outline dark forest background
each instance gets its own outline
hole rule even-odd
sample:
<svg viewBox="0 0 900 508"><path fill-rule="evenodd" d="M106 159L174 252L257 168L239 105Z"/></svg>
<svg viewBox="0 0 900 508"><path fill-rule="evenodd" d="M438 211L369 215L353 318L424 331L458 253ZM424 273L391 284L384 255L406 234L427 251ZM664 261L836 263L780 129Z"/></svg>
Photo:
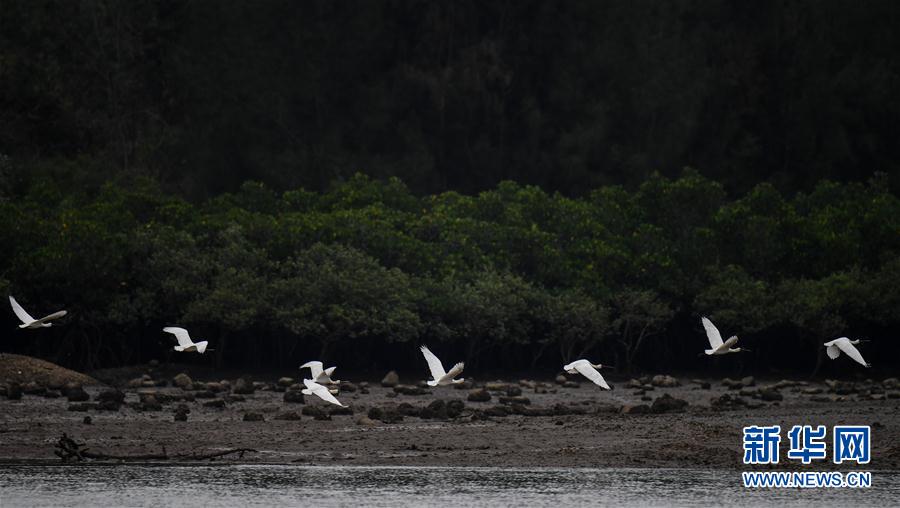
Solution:
<svg viewBox="0 0 900 508"><path fill-rule="evenodd" d="M715 361L718 368L848 373L858 370L846 361L823 363L820 343L842 334L874 338L863 354L878 368L897 371L900 346L894 336L900 321L900 57L900 3L891 1L564 1L109 1L0 1L0 291L14 294L35 315L65 307L72 312L63 325L36 333L14 332L10 311L2 349L37 354L80 369L163 358L172 341L158 329L175 322L216 343L216 363L257 367L289 365L319 355L349 368L415 366L418 343L429 343L442 357L465 358L471 369L559 368L559 362L590 354L624 370L700 369L709 361L694 356L706 346L698 316L710 314L726 336L736 332L754 352Z"/></svg>

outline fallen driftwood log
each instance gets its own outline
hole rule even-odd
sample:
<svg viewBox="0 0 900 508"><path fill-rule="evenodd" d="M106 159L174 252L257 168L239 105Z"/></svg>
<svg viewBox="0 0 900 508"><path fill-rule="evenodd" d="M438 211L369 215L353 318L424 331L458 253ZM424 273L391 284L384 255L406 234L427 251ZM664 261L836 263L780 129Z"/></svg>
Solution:
<svg viewBox="0 0 900 508"><path fill-rule="evenodd" d="M81 462L86 459L101 460L139 461L158 460L187 460L191 461L210 460L227 455L238 454L238 458L243 458L245 452L257 453L255 449L245 448L239 448L203 454L185 454L169 455L163 446L162 453L154 454L119 455L100 453L89 451L85 443L78 443L64 433L55 444L54 454L61 458L63 462L68 462L71 458Z"/></svg>

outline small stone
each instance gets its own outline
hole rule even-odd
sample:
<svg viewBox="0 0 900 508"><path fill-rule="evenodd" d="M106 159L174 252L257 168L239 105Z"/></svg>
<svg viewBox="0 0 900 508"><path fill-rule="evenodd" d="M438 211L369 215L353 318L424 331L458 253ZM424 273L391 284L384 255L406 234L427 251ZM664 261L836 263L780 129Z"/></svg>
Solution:
<svg viewBox="0 0 900 508"><path fill-rule="evenodd" d="M295 382L294 378L288 377L282 377L278 379L277 384L282 387L286 388L294 384Z"/></svg>
<svg viewBox="0 0 900 508"><path fill-rule="evenodd" d="M149 393L144 394L140 394L140 403L142 411L162 411L162 405L156 397L155 394Z"/></svg>
<svg viewBox="0 0 900 508"><path fill-rule="evenodd" d="M64 387L64 392L66 397L68 401L73 402L79 402L88 401L90 398L86 391L82 387L80 384L70 383Z"/></svg>
<svg viewBox="0 0 900 508"><path fill-rule="evenodd" d="M447 401L447 416L450 418L456 418L460 416L465 409L465 405L463 401L458 399L454 399Z"/></svg>
<svg viewBox="0 0 900 508"><path fill-rule="evenodd" d="M377 422L366 415L360 415L356 420L356 424L362 426L376 426Z"/></svg>
<svg viewBox="0 0 900 508"><path fill-rule="evenodd" d="M393 371L389 371L381 381L381 385L384 387L396 387L399 383L399 377L397 373Z"/></svg>
<svg viewBox="0 0 900 508"><path fill-rule="evenodd" d="M673 397L667 393L664 394L653 401L651 408L652 413L658 413L683 412L689 404L687 401Z"/></svg>
<svg viewBox="0 0 900 508"><path fill-rule="evenodd" d="M24 394L42 396L46 392L46 388L34 381L30 381L22 386L22 390Z"/></svg>
<svg viewBox="0 0 900 508"><path fill-rule="evenodd" d="M530 405L531 401L526 397L520 396L514 397L502 396L498 399L501 404L505 404L510 405L515 404Z"/></svg>
<svg viewBox="0 0 900 508"><path fill-rule="evenodd" d="M21 400L22 396L22 389L20 385L14 382L10 382L7 386L6 395L8 399L13 400Z"/></svg>
<svg viewBox="0 0 900 508"><path fill-rule="evenodd" d="M755 378L752 376L748 376L741 379L741 384L746 387L750 387L755 386Z"/></svg>
<svg viewBox="0 0 900 508"><path fill-rule="evenodd" d="M354 413L352 407L345 407L334 405L330 405L328 413L332 416L339 415L343 415L352 416Z"/></svg>
<svg viewBox="0 0 900 508"><path fill-rule="evenodd" d="M205 407L217 409L225 409L226 405L225 401L221 399L215 399L203 403L204 408Z"/></svg>
<svg viewBox="0 0 900 508"><path fill-rule="evenodd" d="M85 416L82 421L84 422L82 423L86 425L90 425L92 424L92 420L91 416Z"/></svg>
<svg viewBox="0 0 900 508"><path fill-rule="evenodd" d="M232 392L235 394L245 395L249 395L254 393L256 389L256 384L252 382L248 377L242 377L237 379L233 387Z"/></svg>
<svg viewBox="0 0 900 508"><path fill-rule="evenodd" d="M429 391L419 386L407 385L401 385L399 384L393 387L394 392L405 395L426 395L431 393Z"/></svg>
<svg viewBox="0 0 900 508"><path fill-rule="evenodd" d="M493 417L506 417L510 415L511 411L508 407L504 406L494 406L485 409L481 412L486 416Z"/></svg>
<svg viewBox="0 0 900 508"><path fill-rule="evenodd" d="M217 393L225 391L225 387L221 384L223 383L213 381L206 383L206 390L215 393Z"/></svg>
<svg viewBox="0 0 900 508"><path fill-rule="evenodd" d="M565 388L579 388L580 384L578 382L574 381L567 381L561 385Z"/></svg>
<svg viewBox="0 0 900 508"><path fill-rule="evenodd" d="M294 403L305 404L305 400L304 396L301 391L297 390L288 390L284 392L283 401L286 403Z"/></svg>
<svg viewBox="0 0 900 508"><path fill-rule="evenodd" d="M489 391L501 392L505 392L509 387L508 383L496 381L497 382L491 382L485 383L484 388Z"/></svg>
<svg viewBox="0 0 900 508"><path fill-rule="evenodd" d="M567 382L567 379L565 375L561 374L560 374L556 376L555 381L557 384L562 385Z"/></svg>
<svg viewBox="0 0 900 508"><path fill-rule="evenodd" d="M301 415L294 411L284 412L280 413L273 418L277 420L293 421L297 421L301 420Z"/></svg>
<svg viewBox="0 0 900 508"><path fill-rule="evenodd" d="M486 402L491 400L491 394L487 390L481 389L475 389L470 391L466 399L471 402Z"/></svg>
<svg viewBox="0 0 900 508"><path fill-rule="evenodd" d="M622 406L621 411L622 414L649 414L651 411L651 407L645 404L631 405L627 404Z"/></svg>
<svg viewBox="0 0 900 508"><path fill-rule="evenodd" d="M765 401L783 401L783 395L775 389L766 387L768 388L761 388L758 392L761 399Z"/></svg>
<svg viewBox="0 0 900 508"><path fill-rule="evenodd" d="M353 383L346 381L341 381L340 384L340 389L342 392L351 393L356 392L358 389L357 385Z"/></svg>
<svg viewBox="0 0 900 508"><path fill-rule="evenodd" d="M655 375L651 380L651 385L659 387L675 387L680 386L680 382L675 378L669 375Z"/></svg>
<svg viewBox="0 0 900 508"><path fill-rule="evenodd" d="M193 385L193 381L187 374L182 372L177 375L173 378L173 385L180 388L184 390L188 390L192 389Z"/></svg>
<svg viewBox="0 0 900 508"><path fill-rule="evenodd" d="M252 412L248 412L243 415L243 421L248 422L265 422L264 416L260 413Z"/></svg>

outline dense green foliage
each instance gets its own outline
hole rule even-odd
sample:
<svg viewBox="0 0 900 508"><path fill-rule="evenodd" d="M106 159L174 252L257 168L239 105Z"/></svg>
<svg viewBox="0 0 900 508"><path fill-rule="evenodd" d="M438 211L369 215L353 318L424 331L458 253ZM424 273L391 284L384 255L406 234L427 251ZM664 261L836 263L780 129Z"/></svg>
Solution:
<svg viewBox="0 0 900 508"><path fill-rule="evenodd" d="M893 0L742 0L631 1L563 0L362 1L302 0L0 0L0 152L28 174L72 174L58 169L80 167L80 178L96 184L124 171L154 177L168 189L197 200L236 191L245 180L260 181L278 191L301 187L319 191L360 171L378 178L399 177L418 194L455 190L475 194L508 179L573 196L610 183L636 187L655 171L674 178L684 166L695 167L740 195L761 181L771 181L783 194L810 189L821 179L862 181L879 171L889 174L894 191L900 188L900 143L895 142L900 112L900 2Z"/></svg>
<svg viewBox="0 0 900 508"><path fill-rule="evenodd" d="M677 180L654 175L633 192L614 186L598 188L583 198L571 198L507 181L475 196L453 192L417 197L398 180L377 181L359 174L321 194L298 189L280 194L257 182L196 205L163 192L150 181L128 186L105 185L92 191L72 191L51 180L34 180L23 194L0 200L0 284L37 315L64 307L72 312L61 327L10 336L8 348L44 353L76 366L120 364L169 354L173 340L159 331L163 325L180 324L214 343L218 360L232 365L289 365L319 355L348 367L415 365L416 344L428 343L451 358L499 368L553 366L588 353L625 369L701 365L695 355L707 346L697 318L709 314L726 334L738 333L754 354L722 360L751 362L758 368L813 367L818 344L839 334L869 335L876 340L870 351L875 365L897 365L896 340L887 332L900 326L900 200L879 180L844 185L823 181L810 192L788 197L766 183L737 198L729 198L720 184L687 169Z"/></svg>

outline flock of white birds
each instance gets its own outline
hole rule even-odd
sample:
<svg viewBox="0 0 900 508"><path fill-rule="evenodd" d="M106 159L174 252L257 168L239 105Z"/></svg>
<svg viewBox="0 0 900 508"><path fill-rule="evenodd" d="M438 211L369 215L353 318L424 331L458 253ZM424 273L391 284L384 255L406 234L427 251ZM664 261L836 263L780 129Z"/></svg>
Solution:
<svg viewBox="0 0 900 508"><path fill-rule="evenodd" d="M311 379L303 379L306 388L301 391L306 395L315 395L327 402L346 408L325 385L336 385L341 381L330 378L337 367L324 368L323 362L311 361L300 366L301 370L309 367ZM432 379L426 382L430 386L439 386L462 383L465 378L457 378L464 370L464 362L457 362L449 371L445 370L439 358L431 352L427 346L421 346L421 351L427 363ZM750 351L746 348L736 347L738 336L732 336L724 342L718 328L707 318L702 316L701 321L711 348L704 351L705 355L720 355ZM843 337L824 343L828 357L833 360L838 358L842 353L863 366L870 367L855 345L863 341ZM15 314L22 322L20 329L34 329L52 327L51 321L67 315L67 310L60 310L39 319L33 318L13 297L9 296L10 303ZM598 370L609 365L595 364L585 359L579 359L562 367L569 374L580 374L603 389L611 389ZM173 349L178 352L195 352L201 354L212 349L208 348L208 341L193 342L187 329L179 327L164 327L163 331L172 334L178 343Z"/></svg>

